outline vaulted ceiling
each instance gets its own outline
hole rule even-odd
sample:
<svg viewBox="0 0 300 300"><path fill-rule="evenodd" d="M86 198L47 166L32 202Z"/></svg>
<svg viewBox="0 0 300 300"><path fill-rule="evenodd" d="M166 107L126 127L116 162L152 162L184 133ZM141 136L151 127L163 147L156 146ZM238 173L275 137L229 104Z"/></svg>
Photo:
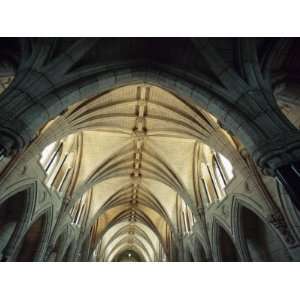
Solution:
<svg viewBox="0 0 300 300"><path fill-rule="evenodd" d="M177 212L179 207L184 206L194 212L197 207L196 186L198 180L195 175L201 143L206 143L218 126L216 120L206 112L179 99L170 93L158 87L147 85L132 85L116 89L98 97L83 101L69 108L64 115L72 131L67 140L76 140L80 156L76 178L76 183L72 193L73 199L78 199L85 194L91 198L91 205L89 215L89 225L97 229L97 242L101 243L102 259L113 260L121 251L134 250L144 260L155 260L159 246L165 251L166 241L170 235L180 232Z"/></svg>
<svg viewBox="0 0 300 300"><path fill-rule="evenodd" d="M28 71L32 76L24 88L29 90L28 94L36 95L36 103L31 99L23 105L16 105L9 115L13 121L25 110L25 120L29 122L30 134L25 129L20 144L22 149L30 141L23 160L37 154L49 143L64 138L65 151L74 153L75 168L70 189L67 196L73 205L84 197L89 198L90 202L87 235L93 230L95 234L94 247L99 247L102 260L113 260L130 250L142 260L154 260L159 250L168 253L166 240L181 231L178 213L179 206L196 213L198 206L197 172L202 145L206 144L228 157L234 154L234 144L216 119L198 106L195 101L185 102L170 92L150 83L168 87L157 81L145 83L145 78L132 79L130 72L123 74L122 69L131 68L138 72L138 67L176 75L172 84L180 87L179 77L212 92L228 97L224 91L234 89L235 82L227 86L221 75L224 70L233 69L237 77L244 77L247 68L248 50L254 47L259 65L270 72L273 86L279 85L278 99L285 100L286 96L295 90L294 81L298 80L299 60L296 54L299 47L299 40L259 38L243 40L238 38L210 38L207 44L202 39L180 38L173 39L147 38L137 38L123 39L119 38L75 39L71 38L49 39L5 39L0 42L1 53L0 76L5 77L0 91L24 81L22 76ZM228 112L228 106L219 108L204 92L205 100L211 104L210 111L219 110ZM289 89L280 91L283 78L288 78ZM114 74L98 82L97 77L107 72ZM220 73L216 67L220 61L226 66ZM13 107L13 94L5 99ZM109 82L108 87L99 91L99 86L105 85L105 79ZM39 108L31 112L32 104L39 103ZM50 118L54 118L44 128L39 130ZM131 80L118 81L127 75ZM234 121L235 114L225 119ZM213 51L205 51L208 44ZM235 157L233 164L242 158ZM75 94L74 99L65 95ZM252 47L246 47L250 40ZM192 100L187 96L184 101ZM162 77L166 81L171 79Z"/></svg>

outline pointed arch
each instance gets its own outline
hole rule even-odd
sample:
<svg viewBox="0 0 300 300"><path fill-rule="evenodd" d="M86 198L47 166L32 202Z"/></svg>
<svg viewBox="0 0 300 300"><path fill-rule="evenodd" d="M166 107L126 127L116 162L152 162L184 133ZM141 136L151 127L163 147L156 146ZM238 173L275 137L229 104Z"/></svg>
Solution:
<svg viewBox="0 0 300 300"><path fill-rule="evenodd" d="M213 237L212 248L214 256L216 261L232 262L236 262L241 261L241 257L235 243L233 238L229 230L218 220L217 220L215 216L213 223Z"/></svg>
<svg viewBox="0 0 300 300"><path fill-rule="evenodd" d="M239 199L236 199L236 207L237 223L236 227L237 233L237 237L241 246L243 253L247 260L252 261L290 261L291 257L284 243L277 233L268 222L266 218L256 209L243 201Z"/></svg>
<svg viewBox="0 0 300 300"><path fill-rule="evenodd" d="M46 250L46 246L50 236L51 231L52 209L47 209L39 214L31 223L21 241L17 247L14 260L19 261L37 261L41 260Z"/></svg>
<svg viewBox="0 0 300 300"><path fill-rule="evenodd" d="M28 225L31 221L32 215L35 207L37 191L37 187L36 182L30 182L26 185L18 183L10 187L8 191L0 200L0 223L1 247L0 252L2 252L2 260L5 261L9 259L13 254L15 250L16 246L20 241L26 230Z"/></svg>

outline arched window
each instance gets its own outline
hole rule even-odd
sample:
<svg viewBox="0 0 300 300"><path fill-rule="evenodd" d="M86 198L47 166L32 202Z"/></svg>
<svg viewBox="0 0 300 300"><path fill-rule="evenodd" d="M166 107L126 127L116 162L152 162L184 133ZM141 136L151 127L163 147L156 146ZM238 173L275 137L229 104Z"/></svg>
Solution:
<svg viewBox="0 0 300 300"><path fill-rule="evenodd" d="M87 207L87 194L84 194L81 199L81 200L76 203L70 213L73 219L73 223L77 225L81 225L82 222L86 213Z"/></svg>
<svg viewBox="0 0 300 300"><path fill-rule="evenodd" d="M179 218L181 230L182 234L186 234L191 232L195 221L193 214L191 210L187 204L180 198L177 199L180 199L180 204L178 208L179 210Z"/></svg>
<svg viewBox="0 0 300 300"><path fill-rule="evenodd" d="M201 176L199 186L200 184L200 191L203 198L206 199L208 204L212 203L217 200L222 200L226 195L226 187L234 177L233 167L229 160L220 153L216 152L207 145L202 146L203 151L203 155L202 160L200 164L200 172Z"/></svg>
<svg viewBox="0 0 300 300"><path fill-rule="evenodd" d="M220 153L217 153L215 157L216 157L216 160L219 165L221 171L225 181L226 181L226 185L227 184L233 179L234 175L233 171L233 167L229 160Z"/></svg>
<svg viewBox="0 0 300 300"><path fill-rule="evenodd" d="M207 200L208 203L212 203L214 199L218 198L217 192L213 181L211 172L208 165L204 163L201 163L201 167L202 177L201 184L203 187L205 192L205 196Z"/></svg>
<svg viewBox="0 0 300 300"><path fill-rule="evenodd" d="M50 189L50 187L54 187L56 190L62 194L66 191L71 178L73 166L72 167L74 157L74 153L73 152L69 153L66 152L62 157L58 158L57 162L56 162L47 179L47 185Z"/></svg>
<svg viewBox="0 0 300 300"><path fill-rule="evenodd" d="M216 157L217 156L213 156L213 166L215 175L218 183L221 190L224 190L226 186L226 179L221 168L219 163Z"/></svg>
<svg viewBox="0 0 300 300"><path fill-rule="evenodd" d="M55 142L54 142L45 147L41 154L40 160L40 164L42 165L44 169L46 169L55 155L53 154L55 154L54 150L57 143Z"/></svg>
<svg viewBox="0 0 300 300"><path fill-rule="evenodd" d="M192 230L192 228L194 224L194 219L193 214L189 207L185 204L185 208L184 212L186 220L187 226L187 231L189 234Z"/></svg>
<svg viewBox="0 0 300 300"><path fill-rule="evenodd" d="M66 184L69 180L72 168L73 167L68 167L63 176L58 186L58 190L59 192L63 192L67 186L67 184Z"/></svg>
<svg viewBox="0 0 300 300"><path fill-rule="evenodd" d="M41 154L40 162L49 178L52 174L59 161L62 152L63 142L59 143L55 142L51 144L45 147L45 148Z"/></svg>
<svg viewBox="0 0 300 300"><path fill-rule="evenodd" d="M49 189L53 188L62 195L68 190L69 184L72 178L74 168L73 167L76 156L76 137L74 140L74 135L70 135L60 141L55 142L49 145L42 151L40 159L40 165L44 168L46 175L45 182Z"/></svg>

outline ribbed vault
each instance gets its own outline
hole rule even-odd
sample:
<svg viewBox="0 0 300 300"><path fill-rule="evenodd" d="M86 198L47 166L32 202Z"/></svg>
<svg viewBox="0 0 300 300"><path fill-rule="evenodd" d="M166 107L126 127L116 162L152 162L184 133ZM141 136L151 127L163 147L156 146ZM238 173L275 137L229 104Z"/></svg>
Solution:
<svg viewBox="0 0 300 300"><path fill-rule="evenodd" d="M155 86L142 84L122 87L91 99L85 100L70 107L64 114L48 124L41 132L59 132L62 120L66 125L60 134L52 135L53 142L58 137L69 140L69 149L76 149L76 166L68 193L70 208L88 195L90 203L87 227L83 240L92 233L93 237L91 248L98 260L114 260L125 251L136 251L141 258L148 261L156 260L160 251L165 257L169 255L167 240L172 236L175 240L180 232L178 207L186 205L195 219L200 218L197 212L199 205L199 185L196 171L199 158L199 146L204 143L222 151L233 148L233 143L219 126L216 119L198 107L184 102L171 93Z"/></svg>

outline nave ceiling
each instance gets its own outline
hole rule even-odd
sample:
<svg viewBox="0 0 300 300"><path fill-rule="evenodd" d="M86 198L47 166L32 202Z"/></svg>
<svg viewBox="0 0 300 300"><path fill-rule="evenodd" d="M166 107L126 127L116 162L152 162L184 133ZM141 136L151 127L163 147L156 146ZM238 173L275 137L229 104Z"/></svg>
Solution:
<svg viewBox="0 0 300 300"><path fill-rule="evenodd" d="M124 245L140 247L139 251L146 252L141 246L153 248L149 243L155 235L157 243L165 241L171 233L175 235L180 231L177 212L180 205L195 212L197 208L197 180L195 171L198 167L198 159L202 143L207 143L216 130L221 130L215 118L196 107L182 101L170 93L158 87L149 85L131 85L117 89L95 98L81 102L69 108L63 115L69 125L69 135L64 138L64 152L76 152L77 171L69 196L74 201L89 197L90 201L89 220L90 227L95 224L98 239L105 233L101 243L116 243L115 247L121 249ZM119 239L118 243L106 236L115 234L124 227L128 229ZM45 135L58 123L56 119L48 124L42 131ZM143 230L146 239L135 233ZM106 252L113 246L106 245ZM224 131L224 139L228 138ZM142 229L146 225L148 230ZM144 253L143 257L150 256Z"/></svg>
<svg viewBox="0 0 300 300"><path fill-rule="evenodd" d="M138 260L165 260L178 259L183 237L195 238L190 228L195 229L207 253L211 256L210 240L214 231L210 217L215 207L229 216L225 202L235 201L234 192L253 196L253 189L267 202L260 207L278 210L272 198L276 199L277 193L272 185L271 192L266 191L265 184L278 170L287 158L277 159L268 149L281 152L299 137L295 129L299 127L297 71L299 63L296 53L299 46L299 40L262 38L250 39L235 38L129 39L102 38L92 39L7 39L0 42L2 58L0 62L0 90L3 107L1 125L0 145L2 181L9 185L14 173L21 177L32 176L39 195L45 193L50 195L46 201L52 204L57 218L48 251L57 251L58 241L74 232L72 248L78 242L77 253L81 253L80 259L90 259L90 250L85 258L82 249L91 249L98 260L115 260L130 254ZM283 144L277 143L277 137Z"/></svg>

